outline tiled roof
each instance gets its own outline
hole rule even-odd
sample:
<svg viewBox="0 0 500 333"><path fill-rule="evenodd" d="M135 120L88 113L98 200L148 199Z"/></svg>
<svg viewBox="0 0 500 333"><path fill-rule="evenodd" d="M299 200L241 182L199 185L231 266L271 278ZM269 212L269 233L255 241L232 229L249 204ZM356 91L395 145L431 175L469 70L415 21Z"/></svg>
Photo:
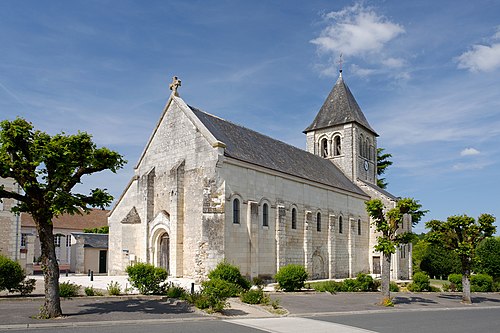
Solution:
<svg viewBox="0 0 500 333"><path fill-rule="evenodd" d="M82 233L81 233L80 233L75 232L70 234L78 241L82 241L83 239L83 243L85 248L90 248L107 249L108 247L108 241L109 235L107 234Z"/></svg>
<svg viewBox="0 0 500 333"><path fill-rule="evenodd" d="M193 112L200 120L216 139L226 144L225 155L232 158L301 178L361 195L367 196L359 187L354 184L330 161L300 149L241 126L232 123L192 107L190 107Z"/></svg>
<svg viewBox="0 0 500 333"><path fill-rule="evenodd" d="M337 81L311 125L310 125L304 130L304 134L310 131L337 125L340 125L354 122L361 125L376 135L378 134L372 129L351 92L340 75Z"/></svg>
<svg viewBox="0 0 500 333"><path fill-rule="evenodd" d="M96 228L108 225L107 219L109 210L92 209L89 214L83 213L83 215L76 214L74 215L65 214L54 219L53 221L53 225L55 229L63 229L80 230L87 229ZM26 227L35 227L34 221L31 215L26 213L21 213L21 226Z"/></svg>

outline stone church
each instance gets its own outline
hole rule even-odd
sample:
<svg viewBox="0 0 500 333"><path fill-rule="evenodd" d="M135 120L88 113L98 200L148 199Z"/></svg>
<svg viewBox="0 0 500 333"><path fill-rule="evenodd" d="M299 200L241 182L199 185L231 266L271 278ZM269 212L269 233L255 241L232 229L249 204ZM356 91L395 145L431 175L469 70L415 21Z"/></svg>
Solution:
<svg viewBox="0 0 500 333"><path fill-rule="evenodd" d="M375 252L376 234L370 226L370 220L364 203L371 198L381 198L387 207L394 207L397 198L376 186L376 164L377 134L368 122L340 73L339 78L313 121L305 130L308 151L297 148L188 105L176 92L181 83L176 77L170 86L172 93L156 126L135 168L135 173L110 214L109 274L122 274L128 265L135 262L147 262L167 269L170 276L203 279L221 260L236 264L247 277L272 277L282 265L293 264L304 265L312 279L355 277L358 272L380 274L381 255ZM391 275L392 279L408 279L411 275L411 246L405 246L398 249L392 260ZM406 222L404 228L410 231L412 222Z"/></svg>

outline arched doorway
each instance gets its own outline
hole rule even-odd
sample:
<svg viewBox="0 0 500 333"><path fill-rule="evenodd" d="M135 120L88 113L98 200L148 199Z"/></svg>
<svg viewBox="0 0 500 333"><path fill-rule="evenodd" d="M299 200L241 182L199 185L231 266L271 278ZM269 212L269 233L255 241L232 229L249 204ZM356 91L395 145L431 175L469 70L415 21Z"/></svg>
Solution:
<svg viewBox="0 0 500 333"><path fill-rule="evenodd" d="M163 268L169 273L169 237L168 233L164 233L160 238L159 247L159 256L158 254L159 262L159 266Z"/></svg>

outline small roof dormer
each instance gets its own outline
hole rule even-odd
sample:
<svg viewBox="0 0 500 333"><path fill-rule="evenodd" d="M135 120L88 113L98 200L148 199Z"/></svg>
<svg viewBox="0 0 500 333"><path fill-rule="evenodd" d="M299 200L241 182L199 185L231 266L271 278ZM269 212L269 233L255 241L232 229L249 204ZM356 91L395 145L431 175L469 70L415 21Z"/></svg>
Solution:
<svg viewBox="0 0 500 333"><path fill-rule="evenodd" d="M368 122L350 90L342 78L342 70L335 84L314 120L304 131L304 133L320 129L354 122L362 126L372 133L376 136L378 135Z"/></svg>

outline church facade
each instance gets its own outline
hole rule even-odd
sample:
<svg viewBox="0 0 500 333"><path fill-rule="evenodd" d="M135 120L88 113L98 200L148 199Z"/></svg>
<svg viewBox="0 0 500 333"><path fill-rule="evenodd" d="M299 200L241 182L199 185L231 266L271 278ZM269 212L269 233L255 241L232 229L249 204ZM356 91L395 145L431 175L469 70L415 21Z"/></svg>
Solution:
<svg viewBox="0 0 500 333"><path fill-rule="evenodd" d="M242 274L251 277L272 277L280 267L290 263L304 265L312 279L355 277L357 273L380 274L380 255L372 250L377 239L365 209L365 201L380 197L388 208L395 205L397 198L376 186L376 163L377 133L372 129L341 75L311 125L306 128L307 151L292 146L189 106L177 94L178 80L171 85L173 92L135 168L135 173L109 216L110 237L109 244L109 273L122 274L127 266L135 262L146 262L166 268L171 276L203 279L220 261L225 260L239 266ZM399 248L392 261L392 279L406 279L411 277L411 247ZM405 223L406 230L411 230L411 223Z"/></svg>

